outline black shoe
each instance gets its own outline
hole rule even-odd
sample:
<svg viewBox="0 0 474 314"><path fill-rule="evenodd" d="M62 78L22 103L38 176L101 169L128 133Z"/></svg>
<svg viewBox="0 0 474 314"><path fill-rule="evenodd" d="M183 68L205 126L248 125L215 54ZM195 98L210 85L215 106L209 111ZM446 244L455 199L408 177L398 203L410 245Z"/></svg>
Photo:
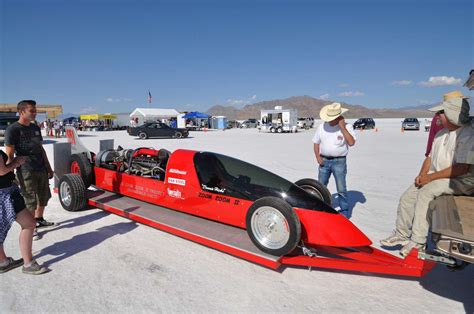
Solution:
<svg viewBox="0 0 474 314"><path fill-rule="evenodd" d="M23 265L23 259L15 260L13 258L9 257L7 257L8 262L9 263L4 266L0 266L0 273L4 273L10 270L20 266Z"/></svg>
<svg viewBox="0 0 474 314"><path fill-rule="evenodd" d="M56 223L47 221L43 219L39 220L36 220L36 228L51 227L56 225Z"/></svg>

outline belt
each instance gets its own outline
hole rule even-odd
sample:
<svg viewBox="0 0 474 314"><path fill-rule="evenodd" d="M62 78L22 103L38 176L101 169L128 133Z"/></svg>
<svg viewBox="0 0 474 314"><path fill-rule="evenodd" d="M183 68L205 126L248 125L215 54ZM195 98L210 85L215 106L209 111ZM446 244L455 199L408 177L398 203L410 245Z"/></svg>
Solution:
<svg viewBox="0 0 474 314"><path fill-rule="evenodd" d="M330 156L319 155L323 158L328 160L339 159L344 159L347 157L345 156L340 156L336 157Z"/></svg>

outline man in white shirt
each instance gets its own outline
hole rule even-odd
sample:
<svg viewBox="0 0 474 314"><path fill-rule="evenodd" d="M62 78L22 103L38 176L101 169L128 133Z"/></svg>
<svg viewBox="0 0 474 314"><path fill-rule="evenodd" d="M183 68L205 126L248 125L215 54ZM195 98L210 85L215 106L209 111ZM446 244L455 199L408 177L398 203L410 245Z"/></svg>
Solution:
<svg viewBox="0 0 474 314"><path fill-rule="evenodd" d="M411 186L402 195L399 203L395 230L389 237L380 241L383 246L392 247L399 245L404 245L400 252L401 256L407 256L412 249L424 250L429 229L429 220L428 213L429 203L437 197L444 194L451 195L470 195L474 193L474 129L469 123L469 104L466 99L458 97L443 102L430 110L439 114L444 127L436 134L430 154L425 159L418 175Z"/></svg>
<svg viewBox="0 0 474 314"><path fill-rule="evenodd" d="M314 153L319 165L319 173L318 180L323 184L327 186L331 174L333 174L336 184L340 209L340 213L349 218L349 208L347 196L346 178L347 170L346 157L349 150L349 146L354 146L356 138L352 125L346 124L342 113L349 110L342 107L340 103L333 103L322 108L320 112L320 117L325 123L319 125L313 138Z"/></svg>

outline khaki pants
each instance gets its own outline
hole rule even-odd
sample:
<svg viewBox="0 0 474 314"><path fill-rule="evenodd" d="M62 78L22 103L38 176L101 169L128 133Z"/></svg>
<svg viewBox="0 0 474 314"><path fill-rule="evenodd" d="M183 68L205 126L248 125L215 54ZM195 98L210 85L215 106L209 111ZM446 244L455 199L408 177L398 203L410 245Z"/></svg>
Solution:
<svg viewBox="0 0 474 314"><path fill-rule="evenodd" d="M444 194L452 195L453 194L462 194L457 191L453 190L449 179L441 179L430 182L421 188L417 188L413 183L402 195L399 202L396 225L396 230L398 234L420 244L425 244L426 242L431 220L427 217L428 213L429 203L437 197Z"/></svg>

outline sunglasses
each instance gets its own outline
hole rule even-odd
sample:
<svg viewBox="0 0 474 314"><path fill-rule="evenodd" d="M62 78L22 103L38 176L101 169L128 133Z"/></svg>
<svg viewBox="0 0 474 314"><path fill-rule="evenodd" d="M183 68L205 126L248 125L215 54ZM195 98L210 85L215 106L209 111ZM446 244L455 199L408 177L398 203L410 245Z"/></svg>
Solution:
<svg viewBox="0 0 474 314"><path fill-rule="evenodd" d="M444 110L441 110L439 111L436 112L437 115L444 114Z"/></svg>

